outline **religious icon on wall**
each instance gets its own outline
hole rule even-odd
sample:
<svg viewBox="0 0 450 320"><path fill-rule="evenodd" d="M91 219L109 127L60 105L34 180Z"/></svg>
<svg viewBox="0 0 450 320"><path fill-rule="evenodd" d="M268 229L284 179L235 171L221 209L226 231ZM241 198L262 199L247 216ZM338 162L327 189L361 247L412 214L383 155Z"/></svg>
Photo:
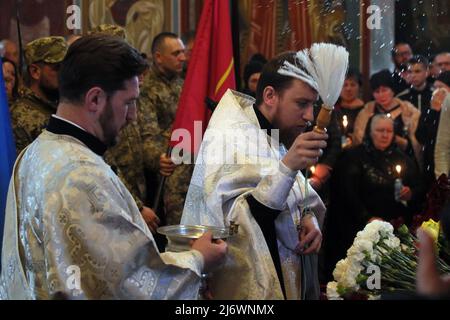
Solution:
<svg viewBox="0 0 450 320"><path fill-rule="evenodd" d="M89 2L88 11L89 20L88 25L89 30L101 24L112 24L119 25L125 28L128 41L135 47L142 52L149 53L154 36L163 31L165 20L165 0L94 0Z"/></svg>

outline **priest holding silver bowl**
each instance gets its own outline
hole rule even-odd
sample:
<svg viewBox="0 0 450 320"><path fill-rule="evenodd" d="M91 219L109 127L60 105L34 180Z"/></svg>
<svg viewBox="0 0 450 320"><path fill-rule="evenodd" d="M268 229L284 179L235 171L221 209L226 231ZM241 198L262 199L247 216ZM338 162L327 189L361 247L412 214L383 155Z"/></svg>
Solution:
<svg viewBox="0 0 450 320"><path fill-rule="evenodd" d="M231 221L230 222L229 228L223 228L211 226L195 225L173 225L161 227L157 229L157 232L167 237L168 243L166 247L166 251L175 252L182 252L191 250L194 242L204 235L211 237L211 241L220 244L233 235L237 234L238 230L238 225ZM202 282L199 292L199 299L211 299L212 297L208 289L207 279L209 270L205 270L205 272L201 274Z"/></svg>

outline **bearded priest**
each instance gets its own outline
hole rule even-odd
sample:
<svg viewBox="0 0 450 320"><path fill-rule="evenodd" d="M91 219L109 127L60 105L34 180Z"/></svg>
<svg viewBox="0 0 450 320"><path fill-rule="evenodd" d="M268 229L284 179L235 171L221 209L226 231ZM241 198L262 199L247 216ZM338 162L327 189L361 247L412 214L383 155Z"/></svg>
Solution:
<svg viewBox="0 0 450 320"><path fill-rule="evenodd" d="M327 133L305 132L314 119L313 106L318 99L318 84L295 52L280 55L267 63L262 72L257 88L256 99L230 90L224 95L213 114L200 149L183 212L182 223L229 227L230 222L239 225L237 234L228 239L229 253L224 265L210 275L209 285L212 296L217 299L319 299L319 290L317 263L317 254L320 249L322 238L321 227L324 218L325 208L320 198L306 181L300 170L308 168L316 163L326 147Z"/></svg>
<svg viewBox="0 0 450 320"><path fill-rule="evenodd" d="M8 195L2 255L2 271L0 281L0 299L195 299L198 295L203 270L219 263L226 251L226 245L223 241L212 242L210 232L193 243L192 250L179 253L159 253L152 235L131 195L102 157L108 145L112 145L121 128L128 122L136 119L136 101L139 96L138 76L146 69L146 62L137 51L119 38L106 35L84 36L72 44L61 66L59 77L61 98L56 115L52 117L46 130L19 156L14 169Z"/></svg>

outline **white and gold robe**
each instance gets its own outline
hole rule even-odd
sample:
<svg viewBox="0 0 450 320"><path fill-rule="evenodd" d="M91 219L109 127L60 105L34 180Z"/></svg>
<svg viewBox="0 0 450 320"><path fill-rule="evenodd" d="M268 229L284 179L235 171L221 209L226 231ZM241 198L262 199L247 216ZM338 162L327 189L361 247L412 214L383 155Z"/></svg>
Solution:
<svg viewBox="0 0 450 320"><path fill-rule="evenodd" d="M38 138L16 162L8 195L2 257L2 271L0 281L0 299L9 299L196 299L200 285L200 277L203 266L203 256L196 250L180 253L159 253L153 237L129 192L102 158L73 137L44 131Z"/></svg>
<svg viewBox="0 0 450 320"><path fill-rule="evenodd" d="M286 152L285 148L277 142L275 136L270 137L261 129L253 107L254 99L229 89L221 100L212 117L202 143L187 196L181 224L193 225L197 224L224 227L228 227L231 220L240 225L238 234L227 241L229 251L225 264L212 274L210 284L213 296L218 299L283 299L283 294L270 253L262 232L251 213L246 198L251 195L262 204L269 208L282 211L275 221L279 253L287 299L301 299L301 257L293 251L299 243L295 221L299 217L300 211L306 203L315 212L321 226L326 210L322 202L310 185L308 197L305 202L305 180L302 174L291 171L282 165L280 161ZM313 290L318 298L317 255L303 257L306 269L312 271L304 284L305 292ZM224 151L227 147L232 149Z"/></svg>

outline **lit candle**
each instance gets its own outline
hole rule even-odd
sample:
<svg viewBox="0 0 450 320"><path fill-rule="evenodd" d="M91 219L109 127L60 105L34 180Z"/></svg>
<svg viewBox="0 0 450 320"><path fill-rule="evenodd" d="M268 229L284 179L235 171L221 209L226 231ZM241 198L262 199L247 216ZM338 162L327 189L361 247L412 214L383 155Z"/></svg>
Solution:
<svg viewBox="0 0 450 320"><path fill-rule="evenodd" d="M400 195L402 188L403 190L403 185L401 177L401 173L402 169L401 165L396 165L395 169L397 173L397 177L395 180L394 186L395 194L395 200L399 202L403 202L400 199Z"/></svg>
<svg viewBox="0 0 450 320"><path fill-rule="evenodd" d="M344 131L347 129L348 123L348 118L345 114L343 117L343 122L342 120Z"/></svg>
<svg viewBox="0 0 450 320"><path fill-rule="evenodd" d="M345 114L342 119L342 125L343 131L341 137L341 147L344 148L347 146L347 132L348 122L348 118Z"/></svg>
<svg viewBox="0 0 450 320"><path fill-rule="evenodd" d="M311 166L310 169L311 174L314 175L315 173L315 168L316 170L315 166Z"/></svg>
<svg viewBox="0 0 450 320"><path fill-rule="evenodd" d="M401 173L402 169L401 165L396 165L395 169L397 173L399 178L401 177Z"/></svg>

